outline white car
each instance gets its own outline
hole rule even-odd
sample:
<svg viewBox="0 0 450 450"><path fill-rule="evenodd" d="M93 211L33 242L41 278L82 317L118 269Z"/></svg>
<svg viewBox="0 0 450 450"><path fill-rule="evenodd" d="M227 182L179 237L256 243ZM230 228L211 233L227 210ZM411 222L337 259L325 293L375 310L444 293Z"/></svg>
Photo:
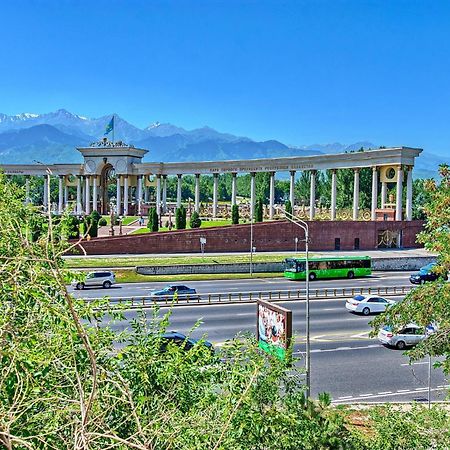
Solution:
<svg viewBox="0 0 450 450"><path fill-rule="evenodd" d="M388 346L395 347L400 350L404 349L408 346L413 346L417 344L421 341L426 338L426 332L425 327L419 327L418 325L411 323L400 329L394 332L390 326L386 326L380 329L378 335L378 340L383 344Z"/></svg>
<svg viewBox="0 0 450 450"><path fill-rule="evenodd" d="M79 281L75 280L71 284L74 288L79 290L88 287L93 286L97 286L105 288L109 288L116 283L115 278L114 272L110 271L99 271L97 272L89 272L83 281Z"/></svg>
<svg viewBox="0 0 450 450"><path fill-rule="evenodd" d="M357 295L350 299L346 300L346 308L350 311L357 313L361 313L364 315L368 315L372 313L380 313L385 311L389 307L395 304L396 302L392 300L388 300L384 298L374 295L365 296L363 295Z"/></svg>

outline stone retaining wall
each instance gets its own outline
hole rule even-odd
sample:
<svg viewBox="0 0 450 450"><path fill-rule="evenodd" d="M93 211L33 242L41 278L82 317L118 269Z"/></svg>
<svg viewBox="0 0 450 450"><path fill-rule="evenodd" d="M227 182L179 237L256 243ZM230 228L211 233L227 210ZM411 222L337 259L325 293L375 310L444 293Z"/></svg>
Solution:
<svg viewBox="0 0 450 450"><path fill-rule="evenodd" d="M240 263L232 264L228 263L226 264L209 264L187 265L157 266L140 266L136 268L137 273L145 275L168 275L191 274L213 274L236 273L250 273L250 263ZM435 261L436 257L401 257L397 258L372 258L372 269L375 271L414 271L425 265ZM284 262L265 262L263 263L253 263L253 272L258 273L265 273L284 272Z"/></svg>
<svg viewBox="0 0 450 450"><path fill-rule="evenodd" d="M134 235L93 238L88 241L82 241L81 245L88 255L115 254L193 253L201 251L200 238L206 239L205 252L247 252L250 247L250 224L243 224L190 230L181 230ZM345 251L358 249L363 250L374 250L378 248L380 232L401 231L402 235L402 247L407 248L415 248L420 246L416 242L416 236L423 226L423 221L387 221L383 222L361 221L309 221L310 251L331 251L338 250ZM304 233L302 229L290 222L280 220L253 224L253 246L259 251L295 251L295 238L298 238L298 251L304 251ZM335 247L339 242L339 248Z"/></svg>

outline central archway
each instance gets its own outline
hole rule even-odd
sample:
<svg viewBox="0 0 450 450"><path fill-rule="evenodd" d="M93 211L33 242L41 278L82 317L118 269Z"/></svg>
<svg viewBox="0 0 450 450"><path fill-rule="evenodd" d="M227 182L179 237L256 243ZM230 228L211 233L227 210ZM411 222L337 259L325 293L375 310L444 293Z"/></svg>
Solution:
<svg viewBox="0 0 450 450"><path fill-rule="evenodd" d="M100 182L101 192L100 203L101 201L101 214L105 215L110 213L109 208L110 203L110 199L114 196L109 194L109 184L117 184L117 179L114 167L110 164L106 164L102 169Z"/></svg>

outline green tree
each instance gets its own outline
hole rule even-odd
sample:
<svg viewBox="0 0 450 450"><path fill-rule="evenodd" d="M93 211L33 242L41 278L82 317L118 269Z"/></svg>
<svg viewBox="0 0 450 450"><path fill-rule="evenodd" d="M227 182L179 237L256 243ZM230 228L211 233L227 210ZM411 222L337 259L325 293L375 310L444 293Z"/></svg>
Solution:
<svg viewBox="0 0 450 450"><path fill-rule="evenodd" d="M180 208L176 208L175 213L175 225L176 229L182 229L181 226L182 220L181 213L182 215Z"/></svg>
<svg viewBox="0 0 450 450"><path fill-rule="evenodd" d="M98 222L101 218L102 217L100 213L96 210L93 210L90 215L92 219Z"/></svg>
<svg viewBox="0 0 450 450"><path fill-rule="evenodd" d="M239 224L239 209L238 205L233 205L232 208L232 214L231 212L232 220L232 224Z"/></svg>
<svg viewBox="0 0 450 450"><path fill-rule="evenodd" d="M92 223L92 218L88 215L83 218L82 225L82 232L83 236L87 236L89 234L90 236L90 231Z"/></svg>
<svg viewBox="0 0 450 450"><path fill-rule="evenodd" d="M97 237L98 235L98 228L99 220L98 220L96 215L92 216L91 214L91 223L90 227L89 232L90 237ZM101 216L100 217L101 219Z"/></svg>
<svg viewBox="0 0 450 450"><path fill-rule="evenodd" d="M424 244L426 249L439 254L438 264L433 270L442 276L435 281L427 283L411 291L402 302L398 303L381 316L373 321L374 333L383 324L388 324L396 328L412 322L424 327L431 324L437 325L437 331L407 353L414 361L428 355L443 357L443 361L436 364L441 365L446 374L450 374L450 284L444 282L450 269L450 171L448 165L442 165L439 170L441 177L440 184L434 180L427 180L425 184L425 190L431 201L424 206L424 212L427 218L424 230L418 236L418 241Z"/></svg>
<svg viewBox="0 0 450 450"><path fill-rule="evenodd" d="M70 239L79 239L80 235L80 221L76 216L70 215L66 218L66 222L67 236Z"/></svg>
<svg viewBox="0 0 450 450"><path fill-rule="evenodd" d="M285 210L288 214L292 214L292 206L290 200L287 200L285 203Z"/></svg>
<svg viewBox="0 0 450 450"><path fill-rule="evenodd" d="M200 228L202 222L197 211L194 211L190 219L190 227L193 228Z"/></svg>
<svg viewBox="0 0 450 450"><path fill-rule="evenodd" d="M257 222L263 222L263 203L262 199L258 198L255 205L255 215L254 220Z"/></svg>
<svg viewBox="0 0 450 450"><path fill-rule="evenodd" d="M430 192L427 191L425 187L429 181L422 179L413 180L413 202L412 206L413 212L413 219L418 220L422 220L426 219L425 207L430 201ZM405 198L406 196L406 185L405 187Z"/></svg>
<svg viewBox="0 0 450 450"><path fill-rule="evenodd" d="M147 228L148 228L153 232L155 232L159 230L159 218L155 207L151 207L149 210L148 217L148 221Z"/></svg>
<svg viewBox="0 0 450 450"><path fill-rule="evenodd" d="M186 227L186 210L185 208L182 204L180 207L176 209L175 218L175 222L176 229L185 229Z"/></svg>

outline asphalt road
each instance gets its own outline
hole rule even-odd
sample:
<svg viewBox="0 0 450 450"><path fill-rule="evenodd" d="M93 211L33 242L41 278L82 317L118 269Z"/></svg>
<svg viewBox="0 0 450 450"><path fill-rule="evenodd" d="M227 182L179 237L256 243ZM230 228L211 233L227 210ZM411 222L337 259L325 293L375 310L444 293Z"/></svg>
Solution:
<svg viewBox="0 0 450 450"><path fill-rule="evenodd" d="M331 393L335 403L427 400L427 387L428 361L421 361L410 366L409 359L402 352L384 347L375 339L367 337L370 330L369 318L353 314L345 310L344 299L311 299L311 375L313 396L324 391ZM256 313L255 304L182 305L173 308L170 329L187 333L199 319L202 325L191 334L199 338L203 333L217 347L240 332L256 332ZM287 289L298 283L277 279L263 280L259 279L210 282L193 282L188 284L202 292L227 292L239 290L254 290ZM322 287L399 286L407 284L409 273L377 273L371 278L352 280L333 280L313 282L313 286ZM279 303L293 311L293 332L296 336L295 355L301 357L305 349L305 301L299 300ZM447 391L445 387L448 383L439 369L432 369L432 397L434 401L444 399ZM140 282L138 286L123 286L117 289L124 289L133 294L140 291L160 287L162 283L146 284ZM127 320L114 325L117 330L128 327L128 321L137 315L137 311L126 311ZM87 293L93 297L103 294L103 290L94 289L81 292L84 297ZM168 308L162 307L159 314L167 312Z"/></svg>
<svg viewBox="0 0 450 450"><path fill-rule="evenodd" d="M177 280L176 284L185 284L190 287L195 288L199 294L238 292L250 292L304 289L306 282L293 281L280 277L282 278L268 278L225 280L181 282ZM310 289L323 288L342 288L408 286L410 285L409 278L411 272L374 272L372 276L350 280L346 279L322 280L318 280L310 283ZM96 298L108 295L111 299L122 298L140 297L148 295L151 289L159 289L171 283L164 282L147 282L145 283L126 283L115 285L109 289L105 289L94 287L86 288L81 291L69 289L76 297L89 298Z"/></svg>

